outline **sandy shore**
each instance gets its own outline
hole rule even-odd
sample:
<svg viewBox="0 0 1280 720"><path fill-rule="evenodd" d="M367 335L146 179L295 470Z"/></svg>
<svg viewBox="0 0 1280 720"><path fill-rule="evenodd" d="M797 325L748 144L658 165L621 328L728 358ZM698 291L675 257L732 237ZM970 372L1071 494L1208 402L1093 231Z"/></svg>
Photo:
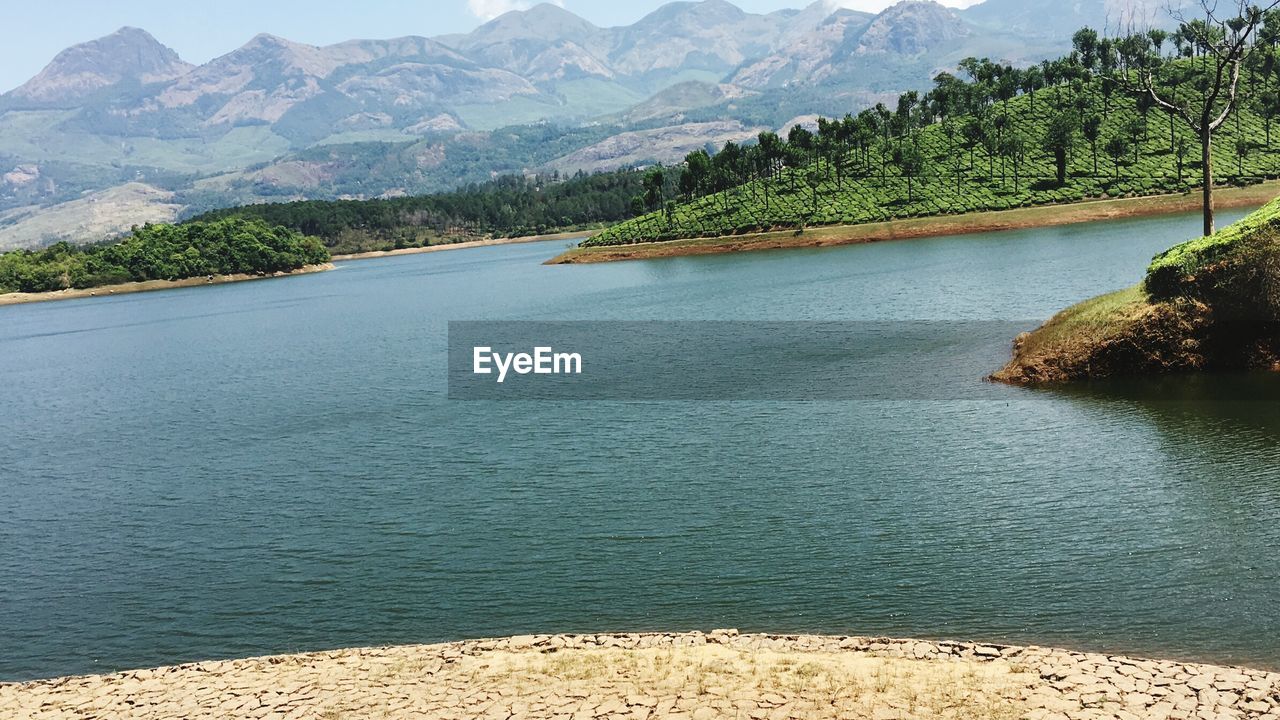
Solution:
<svg viewBox="0 0 1280 720"><path fill-rule="evenodd" d="M708 633L529 636L428 645L356 649L192 664L113 674L0 684L0 718L320 718L326 720L376 718L629 719L673 718L678 720L819 718L995 720L1280 719L1280 674L1207 665L1136 659L1042 648L856 637L741 635L730 629Z"/></svg>
<svg viewBox="0 0 1280 720"><path fill-rule="evenodd" d="M799 232L792 230L709 238L701 238L605 247L576 248L549 260L546 264L571 264L805 247L823 247L883 241L1019 229L1197 211L1202 207L1199 193L1188 193L1093 201L954 215L935 216L857 225L816 227ZM1243 188L1223 188L1215 190L1215 208L1222 209L1259 206L1280 194L1280 181L1270 181Z"/></svg>
<svg viewBox="0 0 1280 720"><path fill-rule="evenodd" d="M594 231L578 231L509 238L492 238L481 240L442 244L385 251L376 251L337 255L331 258L335 262L426 253L441 251L524 243L582 238L590 236Z"/></svg>
<svg viewBox="0 0 1280 720"><path fill-rule="evenodd" d="M332 262L302 267L287 273L281 272L270 274L236 274L191 278L176 281L160 280L127 283L103 286L87 289L73 289L41 293L14 293L0 294L0 306L28 303L125 294L189 287L251 281L334 270Z"/></svg>

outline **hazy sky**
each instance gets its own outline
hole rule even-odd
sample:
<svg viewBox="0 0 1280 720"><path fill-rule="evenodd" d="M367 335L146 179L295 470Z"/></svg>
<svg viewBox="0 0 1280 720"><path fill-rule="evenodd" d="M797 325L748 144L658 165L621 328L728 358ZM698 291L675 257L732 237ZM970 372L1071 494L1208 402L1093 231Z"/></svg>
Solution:
<svg viewBox="0 0 1280 720"><path fill-rule="evenodd" d="M144 28L191 63L202 63L234 49L261 31L312 44L326 44L354 38L386 38L407 35L429 36L466 31L507 10L529 7L533 2L521 0L369 0L333 2L310 0L226 0L191 2L177 0L0 0L0 92L14 88L39 71L57 52L70 45L105 35L125 25ZM664 4L666 0L561 0L557 3L600 26L626 25ZM801 6L810 0L730 0L747 11L762 12ZM891 5L894 0L838 0L846 7L875 11ZM958 7L974 4L975 0L942 0L943 4Z"/></svg>

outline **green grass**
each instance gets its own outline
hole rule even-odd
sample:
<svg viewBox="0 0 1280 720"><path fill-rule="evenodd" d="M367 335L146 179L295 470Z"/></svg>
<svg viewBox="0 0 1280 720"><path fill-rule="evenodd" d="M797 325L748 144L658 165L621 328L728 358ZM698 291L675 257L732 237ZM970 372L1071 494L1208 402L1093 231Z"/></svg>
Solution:
<svg viewBox="0 0 1280 720"><path fill-rule="evenodd" d="M583 117L601 116L622 111L645 100L646 96L614 82L597 78L583 78L556 83L554 89L555 93L564 99L567 109L572 109L572 115Z"/></svg>
<svg viewBox="0 0 1280 720"><path fill-rule="evenodd" d="M1138 113L1134 101L1117 93L1112 99L1099 142L1096 173L1090 146L1081 136L1069 157L1067 181L1059 186L1052 156L1040 148L1056 97L1067 104L1071 91L1063 87L1039 90L1033 99L1024 95L998 105L995 112L1006 111L1013 127L1029 145L1016 187L1012 164L997 156L991 161L980 146L971 153L963 147L958 131L951 138L938 123L920 130L919 143L927 162L924 175L913 180L909 198L908 181L890 161L882 171L880 149L873 149L865 163L856 150L848 154L853 167L842 183L822 165L816 197L804 180L815 167L786 170L769 182L759 181L677 205L671 219L661 212L641 216L603 232L584 245L616 245L695 237L715 237L772 229L837 224L856 224L905 218L1074 202L1086 199L1185 192L1199 182L1199 144L1186 128L1175 125L1173 137L1187 141L1189 148L1179 181L1167 116L1154 110L1148 114L1148 132L1139 142L1137 159L1130 153L1117 169L1103 151L1107 136L1120 133ZM1229 120L1214 138L1214 159L1217 182L1247 182L1280 176L1280 123L1276 123L1271 144L1267 143L1262 119L1247 111L1240 112L1240 134L1251 148L1243 162L1236 161L1236 119ZM1082 90L1090 105L1101 115L1104 100L1092 84Z"/></svg>
<svg viewBox="0 0 1280 720"><path fill-rule="evenodd" d="M1131 287L1087 300L1060 312L1032 337L1032 341L1026 350L1033 351L1042 346L1053 346L1069 341L1079 342L1084 339L1092 344L1122 332L1150 305L1147 297L1140 284Z"/></svg>

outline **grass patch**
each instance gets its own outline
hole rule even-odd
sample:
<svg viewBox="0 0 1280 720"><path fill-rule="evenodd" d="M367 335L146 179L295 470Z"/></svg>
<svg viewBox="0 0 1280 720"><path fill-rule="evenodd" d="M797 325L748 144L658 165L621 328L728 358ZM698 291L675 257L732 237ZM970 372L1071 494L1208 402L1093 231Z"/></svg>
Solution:
<svg viewBox="0 0 1280 720"><path fill-rule="evenodd" d="M1090 346L1122 334L1147 312L1152 306L1141 286L1141 284L1087 300L1060 312L1051 319L1039 330L1028 338L1023 350L1030 355L1052 349L1058 351L1069 350L1071 345Z"/></svg>

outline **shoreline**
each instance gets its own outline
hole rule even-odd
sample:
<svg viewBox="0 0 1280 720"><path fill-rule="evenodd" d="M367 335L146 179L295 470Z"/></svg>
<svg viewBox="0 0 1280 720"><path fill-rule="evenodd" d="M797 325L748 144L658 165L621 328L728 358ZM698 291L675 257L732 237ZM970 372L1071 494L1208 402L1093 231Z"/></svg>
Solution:
<svg viewBox="0 0 1280 720"><path fill-rule="evenodd" d="M592 231L577 231L511 238L497 238L386 251L375 251L331 256L330 262L306 266L291 271L266 274L244 274L214 275L211 281L208 277L187 278L175 281L155 280L114 284L83 289L71 289L38 293L0 293L0 307L12 305L157 291L179 288L261 280L327 271L336 269L335 263L341 262L460 249L570 239L590 236Z"/></svg>
<svg viewBox="0 0 1280 720"><path fill-rule="evenodd" d="M442 251L548 241L588 237L596 231L585 230L581 231L564 232L509 238L491 238L453 243L447 243L383 251L372 251L335 255L331 256L331 262L347 262L347 261L418 254Z"/></svg>
<svg viewBox="0 0 1280 720"><path fill-rule="evenodd" d="M0 306L14 305L102 296L109 296L183 288L262 280L328 271L336 268L330 261L329 263L304 266L288 272L279 271L275 273L261 274L247 274L247 273L187 278L179 280L154 280L106 285L83 289L70 289L37 293L14 293L0 294Z"/></svg>
<svg viewBox="0 0 1280 720"><path fill-rule="evenodd" d="M0 684L0 715L34 718L101 717L160 718L274 717L279 718L437 717L442 718L679 718L683 720L857 717L890 720L949 718L971 720L1132 720L1136 718L1280 718L1280 673L1237 667L1138 658L1031 646L854 636L740 634L735 629L709 632L534 635L422 645L362 648L195 663L131 671Z"/></svg>
<svg viewBox="0 0 1280 720"><path fill-rule="evenodd" d="M993 211L923 217L853 225L818 226L800 231L791 229L749 234L572 249L549 260L545 264L577 264L797 248L812 248L1045 227L1095 221L1133 218L1198 211L1201 207L1201 197L1194 191L1185 194L1157 195L1084 201ZM1280 194L1280 181L1274 180L1242 188L1226 187L1215 190L1215 209L1228 209L1261 205Z"/></svg>

